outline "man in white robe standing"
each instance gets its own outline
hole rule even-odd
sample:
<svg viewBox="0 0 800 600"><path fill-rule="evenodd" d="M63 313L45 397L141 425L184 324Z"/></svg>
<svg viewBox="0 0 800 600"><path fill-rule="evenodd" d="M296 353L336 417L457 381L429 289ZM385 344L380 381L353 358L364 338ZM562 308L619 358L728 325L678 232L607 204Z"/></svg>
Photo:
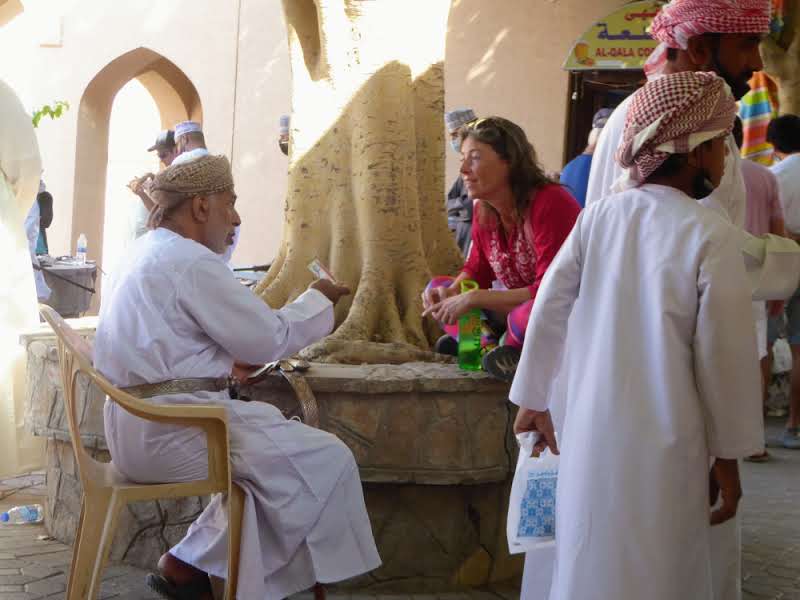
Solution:
<svg viewBox="0 0 800 600"><path fill-rule="evenodd" d="M682 72L657 79L638 92L630 105L624 139L617 156L634 188L585 209L549 270L534 305L510 399L520 406L514 432L536 431L543 435L538 444L557 451L549 409L554 378L559 371L567 381L556 508L556 561L549 600L712 600L716 590L712 590L711 530L734 517L741 494L737 459L763 449L763 422L753 320L747 280L735 228L699 203L723 178L726 137L734 124L735 102L723 80L711 73ZM709 457L722 504L714 511L709 491Z"/></svg>
<svg viewBox="0 0 800 600"><path fill-rule="evenodd" d="M209 154L201 125L193 121L185 121L175 125L175 136L176 150L177 154L174 160L173 164L179 165ZM240 232L240 226L237 225L234 234L233 243L227 246L223 254L223 259L225 263L230 265L233 254L238 244Z"/></svg>
<svg viewBox="0 0 800 600"><path fill-rule="evenodd" d="M94 349L95 366L116 385L152 402L216 404L225 406L228 412L233 478L246 493L237 597L249 600L278 600L321 583L334 582L371 571L380 564L363 498L358 469L351 452L336 436L284 418L278 409L268 404L234 400L212 380L230 375L235 363L260 364L289 356L330 333L334 323L333 304L349 290L328 281L316 281L295 302L275 311L236 280L220 257L239 223L230 165L224 156L204 156L180 166L175 164L156 175L151 192L157 207L151 215L153 229L132 244L127 262L115 273L103 296ZM185 481L204 477L207 469L206 441L200 430L152 423L131 415L109 399L105 407L105 429L112 459L123 474L137 482ZM210 600L208 575L227 576L227 519L218 495L189 529L187 536L159 560L159 573L148 576L148 584L166 598ZM206 382L194 384L195 392L165 395L160 382L205 378Z"/></svg>
<svg viewBox="0 0 800 600"><path fill-rule="evenodd" d="M682 71L712 71L724 78L731 88L735 98L740 99L749 89L748 83L754 72L764 69L758 48L764 36L769 33L771 8L770 0L672 0L655 17L650 34L661 43L644 67L649 79ZM789 296L800 278L797 265L780 262L752 260L752 254L770 254L771 246L744 233L746 210L746 190L741 170L741 159L732 136L729 136L724 177L715 191L699 202L723 216L741 230L743 252L752 278L751 292L754 300L782 300ZM587 192L587 208L610 194L624 172L614 159L621 142L627 116L633 95L616 108L602 132L594 155ZM715 600L738 600L741 596L741 551L740 526L738 518L713 531L714 551ZM797 257L789 257L785 252L797 249L781 245L781 258L794 263Z"/></svg>
<svg viewBox="0 0 800 600"><path fill-rule="evenodd" d="M25 394L25 350L19 343L19 336L23 329L34 326L38 323L36 294L30 254L24 226L25 217L36 197L42 170L38 145L31 119L13 89L0 79L0 254L3 258L4 272L0 290L0 476L15 475L23 471L41 466L43 455L41 444L33 436L25 433L22 422Z"/></svg>

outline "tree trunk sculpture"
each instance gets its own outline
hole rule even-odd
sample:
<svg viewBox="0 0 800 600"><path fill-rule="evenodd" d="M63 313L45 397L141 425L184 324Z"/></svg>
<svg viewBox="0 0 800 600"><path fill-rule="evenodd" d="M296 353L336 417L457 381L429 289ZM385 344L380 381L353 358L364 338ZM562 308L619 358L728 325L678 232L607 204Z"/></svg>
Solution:
<svg viewBox="0 0 800 600"><path fill-rule="evenodd" d="M449 0L283 0L292 69L292 108L289 181L282 244L270 271L256 290L270 306L280 306L301 294L313 277L307 267L316 257L354 293L336 307L337 328L332 335L304 352L307 359L351 363L405 362L411 360L436 360L429 343L438 331L434 324L422 320L421 292L432 274L453 274L462 261L447 227L444 209L443 62Z"/></svg>
<svg viewBox="0 0 800 600"><path fill-rule="evenodd" d="M778 84L779 114L791 114L800 115L800 4L794 1L784 3L784 29L778 41L769 36L762 44L762 56L765 66L765 72L773 78Z"/></svg>

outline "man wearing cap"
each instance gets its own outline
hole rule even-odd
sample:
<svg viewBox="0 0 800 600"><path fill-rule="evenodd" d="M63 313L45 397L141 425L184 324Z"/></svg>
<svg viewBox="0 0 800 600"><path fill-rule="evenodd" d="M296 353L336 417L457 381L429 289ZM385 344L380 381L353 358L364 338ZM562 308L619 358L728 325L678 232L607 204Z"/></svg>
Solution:
<svg viewBox="0 0 800 600"><path fill-rule="evenodd" d="M185 121L175 125L175 131L176 157L173 163L179 165L203 156L209 155L202 129L199 123L192 121Z"/></svg>
<svg viewBox="0 0 800 600"><path fill-rule="evenodd" d="M194 160L209 155L201 125L193 121L185 121L175 125L175 139L177 151L173 164L180 165ZM227 246L223 254L223 259L226 264L230 263L233 254L238 244L240 231L240 227L238 224L235 228L233 242L231 245Z"/></svg>
<svg viewBox="0 0 800 600"><path fill-rule="evenodd" d="M165 130L160 132L154 144L148 148L148 152L156 151L157 154L160 161L165 167L170 166L173 160L177 154L177 150L173 130Z"/></svg>
<svg viewBox="0 0 800 600"><path fill-rule="evenodd" d="M460 173L447 195L446 206L449 230L455 234L456 242L462 252L466 257L471 241L471 231L473 216L473 199L469 197ZM451 148L456 152L460 153L459 138L459 131L461 127L475 121L477 117L472 109L464 108L445 113L445 122Z"/></svg>
<svg viewBox="0 0 800 600"><path fill-rule="evenodd" d="M156 205L151 215L152 230L132 244L127 261L113 275L103 295L94 348L94 366L114 384L149 402L172 404L213 404L225 407L228 416L233 480L245 491L237 598L248 599L284 598L321 583L338 581L368 572L380 564L364 502L358 468L350 450L332 434L284 418L279 410L270 404L232 399L227 382L235 363L260 364L284 358L329 334L334 324L333 305L349 290L330 281L316 281L295 301L275 311L238 282L219 257L232 242L234 229L240 222L230 165L224 156L207 156L165 169L155 177L151 192ZM106 436L115 466L129 479L145 483L187 481L207 476L207 441L196 429L141 420L108 399L104 409ZM148 585L167 599L212 600L208 575L227 576L227 516L220 496L215 496L181 541L160 558L158 572L147 576Z"/></svg>
<svg viewBox="0 0 800 600"><path fill-rule="evenodd" d="M148 173L131 181L128 186L131 191L138 196L141 201L136 207L134 218L134 237L138 238L148 231L148 218L154 204L148 193L149 186L154 176L152 173ZM177 155L177 151L173 130L164 130L159 133L154 144L148 148L148 152L156 152L161 163L166 167L170 166Z"/></svg>
<svg viewBox="0 0 800 600"><path fill-rule="evenodd" d="M592 129L589 134L587 146L583 153L576 157L565 166L560 177L560 182L569 188L581 207L585 206L587 186L593 156L600 133L612 112L610 108L602 108L595 113L592 123Z"/></svg>
<svg viewBox="0 0 800 600"><path fill-rule="evenodd" d="M771 11L770 0L673 0L659 11L651 26L651 34L660 44L645 67L649 78L686 71L714 71L724 79L738 100L749 90L748 82L754 73L764 68L758 48L762 39L769 31ZM730 135L721 185L699 202L734 224L741 232L740 243L751 279L754 300L783 299L797 286L798 276L797 268L782 268L767 272L767 265L773 263L770 257L770 247L756 237L745 235L746 193L741 170L741 158ZM615 163L614 157L621 144L629 110L636 94L623 101L610 117L600 136L593 160L587 192L587 207L609 195L623 183L623 169ZM741 597L741 543L738 519L712 528L712 560L714 600L735 600ZM761 284L780 289L761 290ZM760 257L753 260L747 256L752 252ZM749 249L754 242L759 251Z"/></svg>

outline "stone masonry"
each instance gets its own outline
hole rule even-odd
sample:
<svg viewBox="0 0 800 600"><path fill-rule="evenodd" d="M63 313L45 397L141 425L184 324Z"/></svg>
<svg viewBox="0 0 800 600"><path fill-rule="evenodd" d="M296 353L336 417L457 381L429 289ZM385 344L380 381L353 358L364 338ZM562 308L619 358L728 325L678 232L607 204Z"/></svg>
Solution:
<svg viewBox="0 0 800 600"><path fill-rule="evenodd" d="M506 399L507 387L478 373L460 371L454 365L421 364L345 366L315 365L306 377L317 399L321 428L337 434L352 450L360 467L366 502L383 564L377 571L347 583L351 588L373 592L462 590L495 582L518 580L522 564L520 557L509 557L505 537L505 515L515 449L510 433L513 413ZM53 335L27 338L30 399L25 423L36 435L47 437L47 530L57 539L71 544L79 516L81 487L69 438ZM162 552L178 541L206 504L206 497L132 504L121 520L111 559L142 568L152 566ZM82 381L78 406L83 443L96 460L109 460L102 424L103 395ZM277 375L243 392L256 401L272 402L289 415L298 406L290 386Z"/></svg>

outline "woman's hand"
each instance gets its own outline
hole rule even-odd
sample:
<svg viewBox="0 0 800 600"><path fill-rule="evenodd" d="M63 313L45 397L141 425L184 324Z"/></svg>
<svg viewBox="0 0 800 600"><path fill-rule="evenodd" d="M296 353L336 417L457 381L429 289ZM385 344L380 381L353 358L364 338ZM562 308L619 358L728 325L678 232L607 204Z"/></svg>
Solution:
<svg viewBox="0 0 800 600"><path fill-rule="evenodd" d="M475 303L476 297L476 291L469 292L453 295L429 306L422 314L423 317L430 315L439 322L446 325L452 325L457 324L459 318L470 310L476 307Z"/></svg>
<svg viewBox="0 0 800 600"><path fill-rule="evenodd" d="M423 307L426 310L448 298L458 295L459 289L457 285L455 285L448 287L441 286L427 289L422 293Z"/></svg>

